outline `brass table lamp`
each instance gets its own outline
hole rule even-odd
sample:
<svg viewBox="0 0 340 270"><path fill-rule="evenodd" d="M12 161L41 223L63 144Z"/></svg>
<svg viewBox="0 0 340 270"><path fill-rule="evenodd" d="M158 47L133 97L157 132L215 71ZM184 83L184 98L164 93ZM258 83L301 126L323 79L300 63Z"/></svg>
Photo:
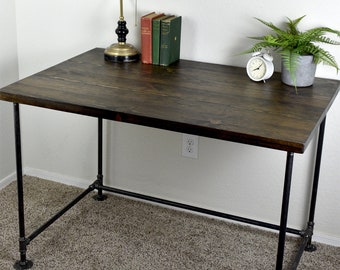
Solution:
<svg viewBox="0 0 340 270"><path fill-rule="evenodd" d="M138 51L133 45L126 43L126 35L127 35L129 31L126 26L126 21L124 20L123 11L123 0L120 0L120 15L118 23L118 26L115 32L118 36L118 43L114 43L109 47L105 49L104 53L104 57L106 61L117 62L133 62L138 61L140 57L140 53Z"/></svg>

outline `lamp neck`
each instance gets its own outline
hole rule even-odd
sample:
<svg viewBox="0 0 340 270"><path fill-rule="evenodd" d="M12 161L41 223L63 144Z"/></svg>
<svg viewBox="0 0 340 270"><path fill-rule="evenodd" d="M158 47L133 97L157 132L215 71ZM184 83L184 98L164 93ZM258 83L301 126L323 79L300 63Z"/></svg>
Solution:
<svg viewBox="0 0 340 270"><path fill-rule="evenodd" d="M123 0L120 0L120 15L119 20L123 21L124 20L123 9Z"/></svg>

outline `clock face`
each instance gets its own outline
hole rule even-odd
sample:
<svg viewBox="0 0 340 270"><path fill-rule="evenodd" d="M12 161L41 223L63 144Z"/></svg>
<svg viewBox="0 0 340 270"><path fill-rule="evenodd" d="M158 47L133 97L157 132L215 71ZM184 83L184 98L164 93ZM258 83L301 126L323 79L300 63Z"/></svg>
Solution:
<svg viewBox="0 0 340 270"><path fill-rule="evenodd" d="M250 78L255 81L259 81L263 79L266 73L266 65L264 61L261 57L254 57L250 59L247 65L247 72Z"/></svg>

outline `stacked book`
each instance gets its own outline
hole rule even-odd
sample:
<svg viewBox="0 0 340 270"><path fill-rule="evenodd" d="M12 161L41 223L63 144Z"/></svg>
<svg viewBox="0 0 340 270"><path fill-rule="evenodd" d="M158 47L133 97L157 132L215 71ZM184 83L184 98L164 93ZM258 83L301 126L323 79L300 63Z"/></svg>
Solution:
<svg viewBox="0 0 340 270"><path fill-rule="evenodd" d="M163 13L157 13L153 12L141 17L141 59L142 63L167 66L179 60L180 56L181 28L181 24L182 20L181 16L170 15L166 15Z"/></svg>

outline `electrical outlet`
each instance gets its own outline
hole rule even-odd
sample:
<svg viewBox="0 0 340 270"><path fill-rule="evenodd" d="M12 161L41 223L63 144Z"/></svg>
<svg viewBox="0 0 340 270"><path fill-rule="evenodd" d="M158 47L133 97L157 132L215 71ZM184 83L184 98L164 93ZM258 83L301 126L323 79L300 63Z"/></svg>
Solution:
<svg viewBox="0 0 340 270"><path fill-rule="evenodd" d="M182 156L197 159L198 157L198 136L194 135L187 134L183 134L182 141Z"/></svg>

